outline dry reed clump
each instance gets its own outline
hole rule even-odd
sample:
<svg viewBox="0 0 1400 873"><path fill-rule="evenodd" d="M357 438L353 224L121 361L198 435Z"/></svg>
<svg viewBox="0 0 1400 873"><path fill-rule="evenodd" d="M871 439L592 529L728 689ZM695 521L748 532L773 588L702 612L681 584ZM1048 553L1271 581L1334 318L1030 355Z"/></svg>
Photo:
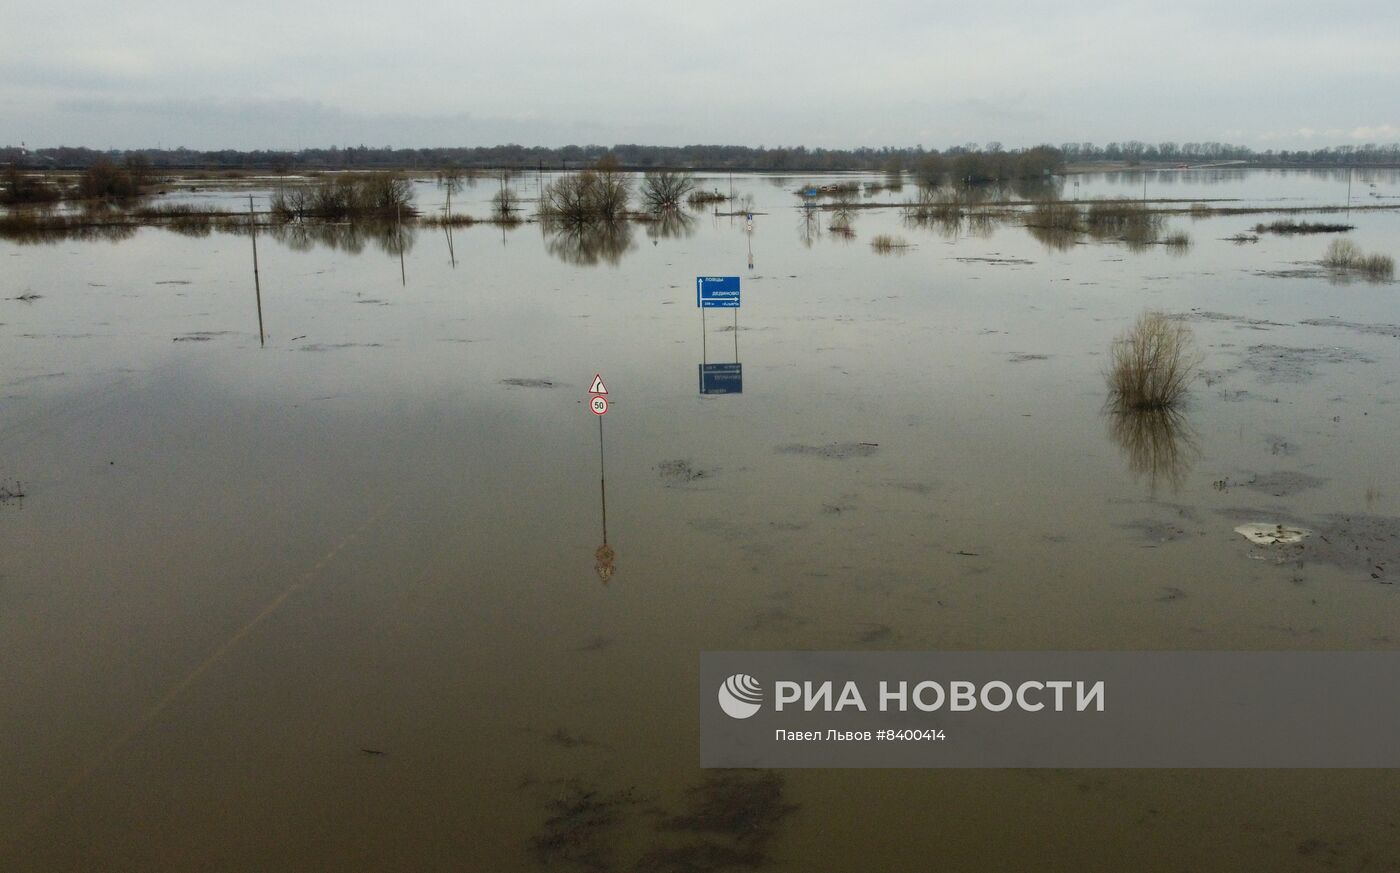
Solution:
<svg viewBox="0 0 1400 873"><path fill-rule="evenodd" d="M723 194L716 190L704 191L706 190L695 190L690 193L687 198L687 202L692 206L701 206L723 202L729 199L727 195Z"/></svg>
<svg viewBox="0 0 1400 873"><path fill-rule="evenodd" d="M1388 280L1393 278L1395 270L1394 258L1380 254L1373 254L1365 258L1358 268L1369 278L1376 280Z"/></svg>
<svg viewBox="0 0 1400 873"><path fill-rule="evenodd" d="M1160 243L1176 253L1182 253L1190 247L1191 241L1190 235L1183 231L1177 231L1161 238Z"/></svg>
<svg viewBox="0 0 1400 873"><path fill-rule="evenodd" d="M1344 239L1332 241L1324 255L1323 260L1324 265L1336 269L1350 269L1356 266L1363 257L1362 251L1354 242Z"/></svg>
<svg viewBox="0 0 1400 873"><path fill-rule="evenodd" d="M1120 198L1091 201L1084 220L1090 232L1100 235L1118 234L1128 238L1152 238L1163 222L1163 216L1149 209L1145 203Z"/></svg>
<svg viewBox="0 0 1400 873"><path fill-rule="evenodd" d="M1133 325L1111 344L1108 380L1112 402L1119 408L1126 411L1169 409L1179 403L1186 393L1200 363L1190 328L1161 312L1151 311L1142 314Z"/></svg>
<svg viewBox="0 0 1400 873"><path fill-rule="evenodd" d="M875 253L886 254L905 251L912 246L902 237L886 234L879 234L871 238L870 244Z"/></svg>
<svg viewBox="0 0 1400 873"><path fill-rule="evenodd" d="M1394 260L1389 256L1381 254L1366 255L1355 243L1345 239L1333 240L1325 252L1322 263L1333 270L1358 272L1374 281L1382 281L1394 278Z"/></svg>
<svg viewBox="0 0 1400 873"><path fill-rule="evenodd" d="M1072 202L1049 200L1045 200L1036 204L1029 213L1026 223L1028 227L1073 233L1080 228L1081 216L1078 206Z"/></svg>

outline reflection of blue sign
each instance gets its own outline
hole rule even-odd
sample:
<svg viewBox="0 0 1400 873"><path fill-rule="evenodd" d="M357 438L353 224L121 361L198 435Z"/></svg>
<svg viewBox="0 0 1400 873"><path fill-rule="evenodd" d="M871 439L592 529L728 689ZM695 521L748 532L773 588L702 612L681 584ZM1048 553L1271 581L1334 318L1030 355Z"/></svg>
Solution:
<svg viewBox="0 0 1400 873"><path fill-rule="evenodd" d="M743 386L742 363L718 363L716 364L701 364L699 368L700 394L742 394Z"/></svg>
<svg viewBox="0 0 1400 873"><path fill-rule="evenodd" d="M727 277L697 277L697 306L704 308L740 308L740 279L736 275Z"/></svg>

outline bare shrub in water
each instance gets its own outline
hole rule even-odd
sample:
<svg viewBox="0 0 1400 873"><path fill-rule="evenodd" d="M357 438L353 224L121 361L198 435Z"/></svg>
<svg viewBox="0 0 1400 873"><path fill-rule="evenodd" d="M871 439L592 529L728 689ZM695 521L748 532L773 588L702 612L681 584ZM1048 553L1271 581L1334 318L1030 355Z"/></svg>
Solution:
<svg viewBox="0 0 1400 873"><path fill-rule="evenodd" d="M1323 262L1326 266L1336 269L1349 269L1357 265L1363 259L1363 254L1360 248L1352 241L1345 239L1339 239L1333 241L1328 247L1324 255Z"/></svg>
<svg viewBox="0 0 1400 873"><path fill-rule="evenodd" d="M694 177L688 173L672 171L653 171L645 174L641 187L641 196L647 207L653 211L677 208L695 187Z"/></svg>
<svg viewBox="0 0 1400 873"><path fill-rule="evenodd" d="M1108 379L1112 402L1126 410L1172 409L1184 397L1200 363L1190 328L1160 312L1150 311L1142 314L1134 324L1111 344Z"/></svg>
<svg viewBox="0 0 1400 873"><path fill-rule="evenodd" d="M1368 278L1375 280L1387 280L1392 279L1396 268L1393 257L1380 254L1374 254L1364 258L1358 267Z"/></svg>
<svg viewBox="0 0 1400 873"><path fill-rule="evenodd" d="M574 223L594 221L617 221L625 219L631 191L628 179L617 167L616 161L605 158L592 168L559 177L545 189L541 210L541 216L548 220Z"/></svg>

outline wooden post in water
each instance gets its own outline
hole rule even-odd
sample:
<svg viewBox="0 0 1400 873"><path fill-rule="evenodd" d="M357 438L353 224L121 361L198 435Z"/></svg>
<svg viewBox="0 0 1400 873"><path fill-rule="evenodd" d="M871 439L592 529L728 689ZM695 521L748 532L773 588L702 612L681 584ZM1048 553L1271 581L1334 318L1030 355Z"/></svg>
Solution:
<svg viewBox="0 0 1400 873"><path fill-rule="evenodd" d="M256 242L256 222L252 195L249 195L250 225L250 230L252 242L253 261L255 281L255 291L260 339L260 347L265 348L265 336L261 303L259 269Z"/></svg>
<svg viewBox="0 0 1400 873"><path fill-rule="evenodd" d="M455 251L453 243L451 228L451 188L450 183L447 189L446 212L446 221L444 227L446 237L452 266L455 270Z"/></svg>
<svg viewBox="0 0 1400 873"><path fill-rule="evenodd" d="M401 206L396 205L396 241L400 256L401 268L401 285L406 287L406 276L404 260L404 242L401 219Z"/></svg>

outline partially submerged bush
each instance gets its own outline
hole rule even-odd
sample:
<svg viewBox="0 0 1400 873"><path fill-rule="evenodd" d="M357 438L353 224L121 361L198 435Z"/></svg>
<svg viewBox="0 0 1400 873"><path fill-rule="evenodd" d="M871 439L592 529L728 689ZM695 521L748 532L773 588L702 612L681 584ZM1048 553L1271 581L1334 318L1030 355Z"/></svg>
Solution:
<svg viewBox="0 0 1400 873"><path fill-rule="evenodd" d="M942 189L924 186L920 190L916 200L906 202L903 209L905 218L915 223L938 221L955 221L961 219L964 213L963 195L954 189Z"/></svg>
<svg viewBox="0 0 1400 873"><path fill-rule="evenodd" d="M104 158L100 159L80 175L77 182L77 192L83 199L123 199L139 196L142 192L147 166L138 156L133 156L121 167Z"/></svg>
<svg viewBox="0 0 1400 873"><path fill-rule="evenodd" d="M1367 256L1352 240L1338 239L1330 244L1321 263L1334 270L1359 272L1372 281L1385 281L1394 277L1394 261L1392 257L1378 253Z"/></svg>
<svg viewBox="0 0 1400 873"><path fill-rule="evenodd" d="M1064 201L1045 200L1036 204L1028 215L1027 225L1031 227L1072 232L1079 229L1081 220L1080 210L1075 203Z"/></svg>
<svg viewBox="0 0 1400 873"><path fill-rule="evenodd" d="M630 196L630 184L626 176L616 168L616 163L604 160L593 168L561 176L545 188L540 215L547 220L574 223L597 221L617 221L625 218Z"/></svg>
<svg viewBox="0 0 1400 873"><path fill-rule="evenodd" d="M16 165L12 164L5 169L3 182L0 186L0 203L11 205L46 203L57 201L60 197L60 192L55 186L51 185L42 177L21 172Z"/></svg>
<svg viewBox="0 0 1400 873"><path fill-rule="evenodd" d="M1326 251L1323 258L1323 264L1334 269L1350 269L1356 266L1364 257L1360 247L1350 240L1344 239L1333 240Z"/></svg>
<svg viewBox="0 0 1400 873"><path fill-rule="evenodd" d="M1191 238L1185 231L1178 231L1162 237L1160 242L1169 249L1181 252L1189 248L1191 244Z"/></svg>
<svg viewBox="0 0 1400 873"><path fill-rule="evenodd" d="M1102 235L1119 234L1127 236L1146 230L1155 232L1163 220L1162 216L1149 210L1146 204L1139 201L1118 198L1095 200L1091 202L1086 214L1086 224L1091 232Z"/></svg>
<svg viewBox="0 0 1400 873"><path fill-rule="evenodd" d="M519 198L514 189L504 184L492 198L492 214L497 222L513 223L519 220L516 215L520 208L519 203Z"/></svg>
<svg viewBox="0 0 1400 873"><path fill-rule="evenodd" d="M1394 277L1395 263L1392 257L1380 254L1374 254L1364 258L1357 268L1372 280L1388 280Z"/></svg>
<svg viewBox="0 0 1400 873"><path fill-rule="evenodd" d="M286 221L309 218L338 221L365 216L389 217L411 209L413 194L411 183L400 174L391 172L376 172L356 174L337 174L320 178L312 184L280 189L271 196L270 210L274 217Z"/></svg>
<svg viewBox="0 0 1400 873"><path fill-rule="evenodd" d="M1186 393L1200 363L1190 328L1160 312L1150 311L1142 314L1133 325L1111 344L1108 382L1113 403L1125 410L1151 410L1168 409L1177 405Z"/></svg>
<svg viewBox="0 0 1400 873"><path fill-rule="evenodd" d="M871 247L876 253L887 254L902 251L909 248L910 244L902 237L886 234L879 234L871 238Z"/></svg>
<svg viewBox="0 0 1400 873"><path fill-rule="evenodd" d="M641 195L646 207L652 211L677 208L687 196L691 194L695 186L695 179L690 173L671 171L654 171L645 173L641 187Z"/></svg>
<svg viewBox="0 0 1400 873"><path fill-rule="evenodd" d="M723 202L728 200L728 196L716 190L704 191L706 190L695 190L688 195L687 202L693 206L700 206Z"/></svg>

